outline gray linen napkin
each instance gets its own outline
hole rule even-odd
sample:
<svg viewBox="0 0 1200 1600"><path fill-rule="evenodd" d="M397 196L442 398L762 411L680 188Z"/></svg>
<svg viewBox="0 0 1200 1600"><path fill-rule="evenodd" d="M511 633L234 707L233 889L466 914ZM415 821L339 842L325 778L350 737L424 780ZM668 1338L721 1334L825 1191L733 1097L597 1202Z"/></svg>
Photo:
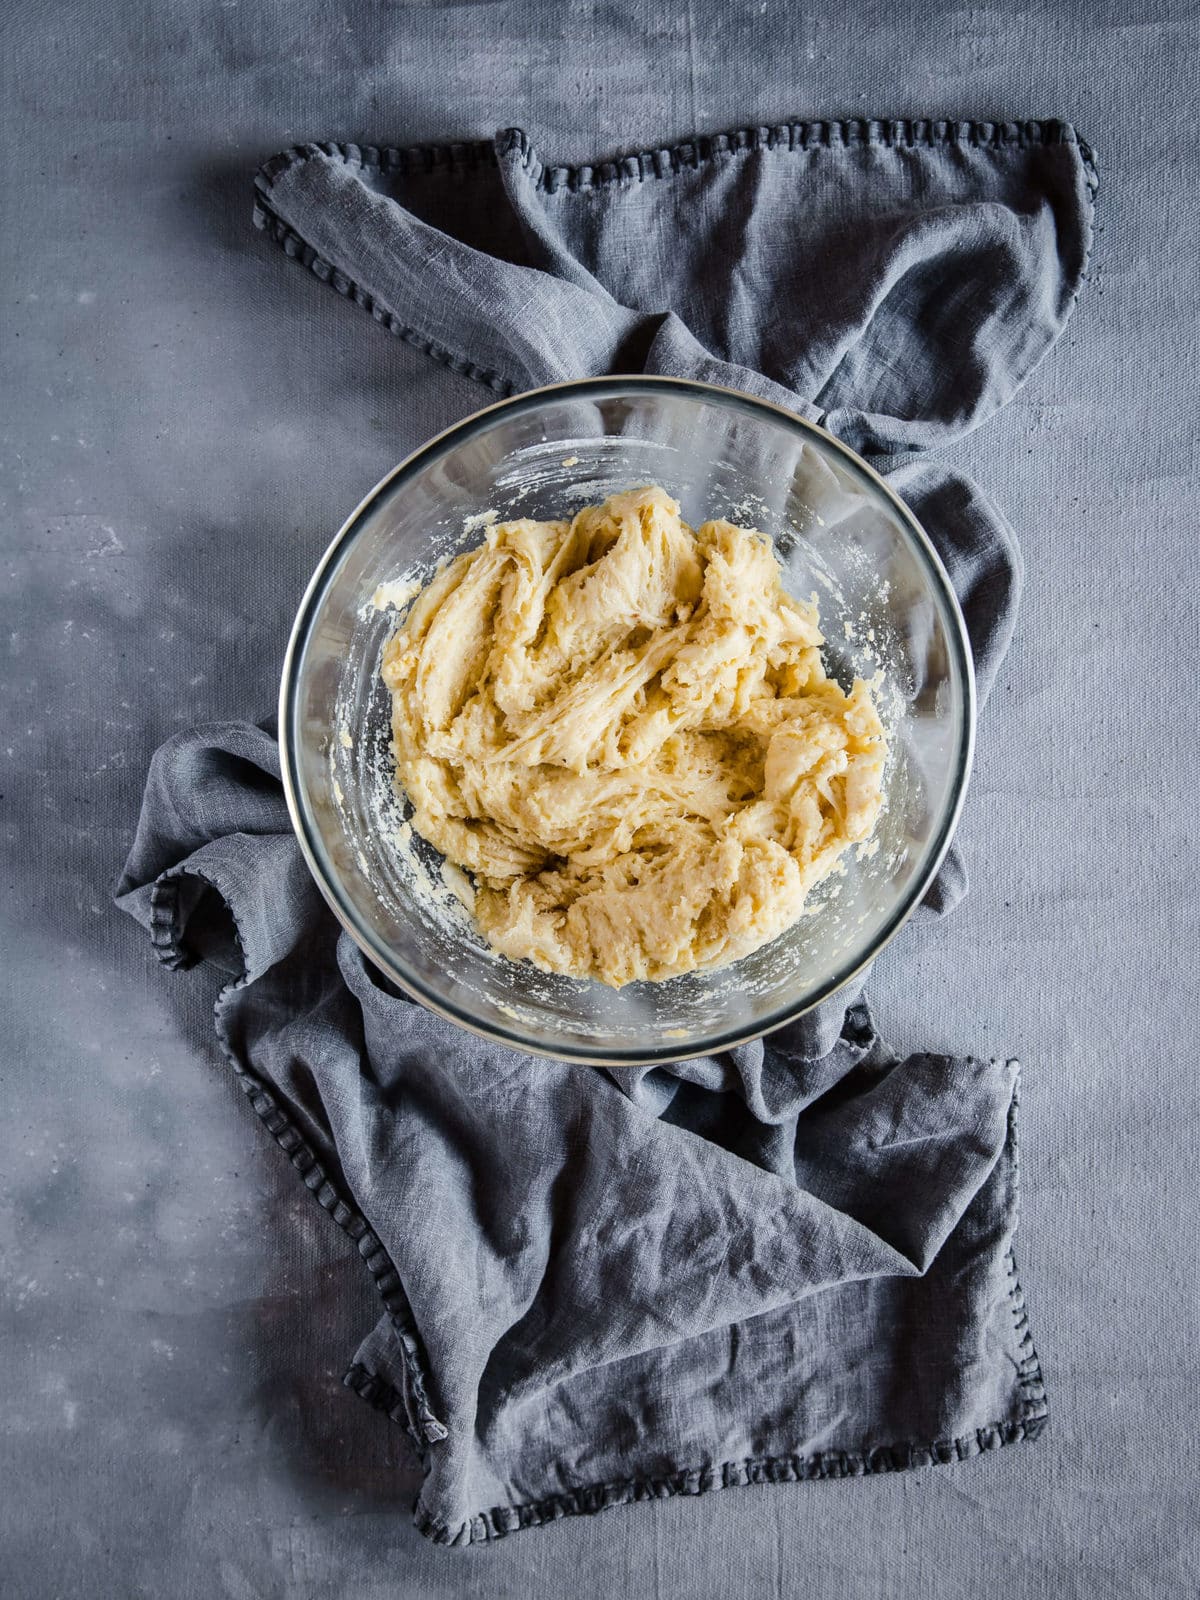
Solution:
<svg viewBox="0 0 1200 1600"><path fill-rule="evenodd" d="M1015 1270L1017 1064L923 1054L899 1061L880 1040L858 986L763 1041L673 1067L607 1071L538 1060L469 1037L396 993L334 925L291 837L271 732L233 723L175 737L157 753L119 898L171 967L207 959L230 973L215 1017L222 1047L252 1104L319 1202L353 1238L379 1288L385 1313L357 1352L346 1383L408 1428L426 1468L415 1521L435 1541L458 1544L622 1502L754 1482L866 1473L963 1458L1039 1432L1047 1407ZM951 439L1002 405L1061 331L1085 273L1095 178L1089 152L1063 124L852 123L759 128L590 168L547 168L515 130L492 144L400 151L310 145L274 159L259 173L256 219L294 255L398 334L499 393L591 372L643 369L704 378L779 399L873 456L925 521L962 599L984 693L1009 640L1019 581L1018 549L999 514L965 478L917 453ZM952 860L930 898L933 912L949 909L966 883Z"/></svg>

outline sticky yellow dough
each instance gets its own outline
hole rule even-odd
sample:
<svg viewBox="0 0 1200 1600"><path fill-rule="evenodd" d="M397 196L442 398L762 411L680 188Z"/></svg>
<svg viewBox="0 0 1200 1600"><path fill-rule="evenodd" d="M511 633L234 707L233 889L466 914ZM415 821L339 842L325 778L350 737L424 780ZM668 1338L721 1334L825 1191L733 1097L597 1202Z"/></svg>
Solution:
<svg viewBox="0 0 1200 1600"><path fill-rule="evenodd" d="M496 950L546 970L620 985L732 962L777 936L798 919L806 894L852 843L868 838L879 812L886 743L875 705L861 680L847 694L823 672L816 608L787 596L771 546L758 534L715 520L693 532L663 489L645 487L585 509L570 521L494 524L483 545L457 558L421 591L384 653L382 675L392 693L396 780L413 805L412 827L471 878L460 880L481 931Z"/></svg>

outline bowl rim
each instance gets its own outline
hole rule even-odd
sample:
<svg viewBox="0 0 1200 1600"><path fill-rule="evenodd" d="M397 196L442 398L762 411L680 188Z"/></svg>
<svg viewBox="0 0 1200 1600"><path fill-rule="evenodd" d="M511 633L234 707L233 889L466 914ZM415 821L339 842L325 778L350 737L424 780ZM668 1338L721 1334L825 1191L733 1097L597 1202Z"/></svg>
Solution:
<svg viewBox="0 0 1200 1600"><path fill-rule="evenodd" d="M978 704L973 656L960 603L940 556L911 508L859 454L826 429L782 405L747 392L699 380L644 374L632 374L562 381L515 394L475 411L431 437L387 472L349 514L319 560L301 598L283 659L278 708L278 737L282 783L292 827L309 870L328 905L360 950L413 1000L478 1037L541 1058L608 1067L667 1064L725 1050L765 1037L809 1012L844 988L873 963L915 912L945 859L963 810L974 759ZM735 1028L695 1040L681 1049L677 1040L647 1049L588 1047L569 1040L557 1048L530 1040L517 1029L486 1023L457 1010L399 967L387 946L363 923L311 834L301 801L295 730L299 662L331 569L349 549L374 504L447 448L483 432L505 413L533 410L545 397L617 395L630 392L679 391L768 414L833 451L889 502L929 571L947 613L952 650L957 659L963 690L963 729L949 803L940 822L935 846L869 950L817 988L809 998L747 1032Z"/></svg>

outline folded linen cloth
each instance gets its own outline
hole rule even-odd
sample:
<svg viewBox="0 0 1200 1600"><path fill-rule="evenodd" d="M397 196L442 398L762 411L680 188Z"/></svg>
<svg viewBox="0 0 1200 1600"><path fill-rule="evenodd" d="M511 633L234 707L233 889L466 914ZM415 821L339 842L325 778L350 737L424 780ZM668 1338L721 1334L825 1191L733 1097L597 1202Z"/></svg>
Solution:
<svg viewBox="0 0 1200 1600"><path fill-rule="evenodd" d="M355 1241L380 1290L385 1312L354 1357L346 1383L409 1429L426 1470L415 1521L435 1541L460 1544L620 1502L738 1484L881 1471L961 1458L1039 1432L1047 1403L1015 1273L1017 1063L920 1054L901 1061L879 1040L859 983L768 1038L702 1061L611 1071L534 1059L469 1036L396 993L337 927L309 877L290 829L270 730L232 723L177 736L157 753L119 898L171 967L210 960L230 974L216 1009L219 1040L251 1103L313 1193ZM1095 177L1089 151L1064 124L860 123L761 128L584 168L547 168L516 130L490 144L401 151L314 144L276 158L259 173L256 218L291 253L401 336L498 393L598 371L643 369L698 377L765 395L817 420L872 457L915 508L941 552L964 607L983 693L1010 637L1020 573L1017 546L998 513L968 480L918 453L975 425L1009 397L1063 328L1085 272ZM951 859L929 899L935 913L953 905L966 880Z"/></svg>

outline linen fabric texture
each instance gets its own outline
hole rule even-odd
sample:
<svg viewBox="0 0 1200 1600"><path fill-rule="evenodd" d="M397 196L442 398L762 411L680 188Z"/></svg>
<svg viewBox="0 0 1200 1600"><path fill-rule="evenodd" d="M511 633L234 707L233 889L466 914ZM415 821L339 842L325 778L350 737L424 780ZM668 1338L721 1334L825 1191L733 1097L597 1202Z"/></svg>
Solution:
<svg viewBox="0 0 1200 1600"><path fill-rule="evenodd" d="M311 879L289 825L272 729L237 722L177 735L156 753L119 898L171 968L207 960L228 975L215 1009L219 1043L253 1107L312 1193L355 1243L381 1294L383 1313L352 1359L345 1382L408 1431L425 1467L414 1519L432 1540L461 1545L575 1513L671 1493L892 1470L962 1459L1039 1433L1048 1409L1013 1259L1018 1181L1017 1062L919 1053L900 1060L880 1038L859 980L789 1027L716 1057L613 1071L535 1059L470 1036L400 995L340 930ZM405 150L310 144L270 160L257 176L255 220L282 248L402 337L499 396L569 378L638 370L721 383L787 405L861 451L913 507L944 561L966 619L982 702L1011 636L1021 581L1021 554L999 510L936 453L1005 404L1062 331L1086 274L1096 176L1090 150L1064 123L859 122L755 128L581 168L548 166L518 129L485 143ZM952 850L914 923L946 914L966 890L965 868Z"/></svg>

